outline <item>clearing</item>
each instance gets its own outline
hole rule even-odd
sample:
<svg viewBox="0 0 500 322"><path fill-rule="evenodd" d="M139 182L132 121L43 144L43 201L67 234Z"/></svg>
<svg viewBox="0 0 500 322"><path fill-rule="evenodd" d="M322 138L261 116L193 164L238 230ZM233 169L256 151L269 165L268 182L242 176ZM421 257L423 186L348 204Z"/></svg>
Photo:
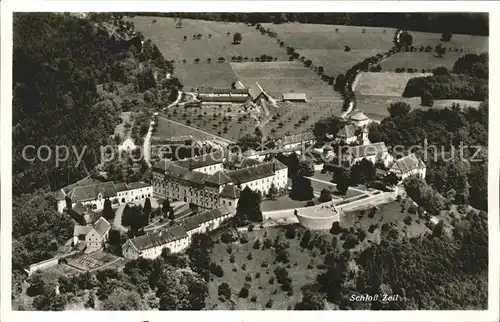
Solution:
<svg viewBox="0 0 500 322"><path fill-rule="evenodd" d="M397 97L401 97L407 84L409 79L416 77L429 76L433 74L429 73L406 73L384 72L360 72L359 79L355 88L355 92L364 95L382 96Z"/></svg>

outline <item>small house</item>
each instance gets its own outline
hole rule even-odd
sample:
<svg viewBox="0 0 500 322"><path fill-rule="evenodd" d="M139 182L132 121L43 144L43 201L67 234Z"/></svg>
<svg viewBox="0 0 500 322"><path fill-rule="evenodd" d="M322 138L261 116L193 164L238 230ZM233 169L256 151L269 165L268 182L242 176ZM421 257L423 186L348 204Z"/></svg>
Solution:
<svg viewBox="0 0 500 322"><path fill-rule="evenodd" d="M298 102L303 103L307 102L307 98L305 93L283 93L282 96L282 101L287 102Z"/></svg>

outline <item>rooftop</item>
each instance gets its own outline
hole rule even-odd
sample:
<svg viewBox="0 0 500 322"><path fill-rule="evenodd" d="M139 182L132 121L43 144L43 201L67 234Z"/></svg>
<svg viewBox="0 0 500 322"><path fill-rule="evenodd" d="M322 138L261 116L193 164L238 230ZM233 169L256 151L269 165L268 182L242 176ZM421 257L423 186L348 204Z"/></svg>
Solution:
<svg viewBox="0 0 500 322"><path fill-rule="evenodd" d="M349 138L355 136L355 128L353 125L347 124L349 125L345 125L344 128L341 129L337 135L338 137L343 138Z"/></svg>
<svg viewBox="0 0 500 322"><path fill-rule="evenodd" d="M219 150L218 151L208 154L203 155L174 162L177 165L183 167L187 169L196 169L214 165L222 163L224 155L223 151Z"/></svg>
<svg viewBox="0 0 500 322"><path fill-rule="evenodd" d="M213 220L230 214L229 208L224 207L220 207L222 208L213 209L193 216L186 218L182 223L186 230L190 231L195 229L204 223Z"/></svg>
<svg viewBox="0 0 500 322"><path fill-rule="evenodd" d="M354 114L355 115L350 116L350 119L356 121L362 121L370 119L362 112L360 111Z"/></svg>
<svg viewBox="0 0 500 322"><path fill-rule="evenodd" d="M282 97L284 101L285 100L307 100L306 94L304 93L283 93Z"/></svg>
<svg viewBox="0 0 500 322"><path fill-rule="evenodd" d="M232 199L238 199L240 196L240 191L235 185L231 184L227 185L225 185L220 195L220 197Z"/></svg>
<svg viewBox="0 0 500 322"><path fill-rule="evenodd" d="M231 179L235 184L239 184L248 182L272 176L274 175L275 171L286 169L285 165L279 161L274 158L272 161L264 163L258 165L236 170L231 171L227 172L227 176L231 178Z"/></svg>
<svg viewBox="0 0 500 322"><path fill-rule="evenodd" d="M140 236L129 240L132 245L139 251L145 250L153 247L162 246L170 242L184 238L188 237L185 227L181 226L176 226L166 230L162 230L152 233Z"/></svg>
<svg viewBox="0 0 500 322"><path fill-rule="evenodd" d="M281 144L287 145L285 144L290 144L304 142L310 141L314 139L315 138L312 132L303 132L305 133L293 134L295 135L284 136L281 140L280 138Z"/></svg>
<svg viewBox="0 0 500 322"><path fill-rule="evenodd" d="M426 167L424 163L420 160L413 153L409 155L401 158L395 161L393 168L396 167L400 169L402 173L406 173L411 171L415 169L421 169Z"/></svg>

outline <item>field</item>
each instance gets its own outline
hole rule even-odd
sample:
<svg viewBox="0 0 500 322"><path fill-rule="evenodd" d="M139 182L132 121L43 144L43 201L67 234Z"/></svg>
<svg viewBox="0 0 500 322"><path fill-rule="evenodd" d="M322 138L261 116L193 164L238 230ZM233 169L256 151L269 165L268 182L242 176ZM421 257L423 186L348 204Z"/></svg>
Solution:
<svg viewBox="0 0 500 322"><path fill-rule="evenodd" d="M284 228L267 228L266 229L256 230L247 233L250 242L246 244L234 243L232 245L235 262L231 263L226 244L220 243L215 245L212 257L213 262L222 266L224 273L223 278L215 277L209 284L209 296L206 302L208 309L220 310L233 308L229 301L224 302L218 301L217 288L221 282L227 282L231 288L232 298L234 302L234 309L246 309L251 310L264 309L266 303L269 299L273 300L272 307L266 309L279 310L286 310L288 306L292 307L302 299L300 288L305 285L314 282L318 273L322 273L322 269L310 269L306 267L310 264L315 267L323 263L324 255L311 256L312 251L299 247L299 238L287 240L284 237ZM281 289L275 278L274 269L278 266L287 266L274 262L276 257L274 249L254 249L253 245L257 239L262 243L268 237L272 242L280 234L281 240L290 242L290 268L288 268L289 276L292 280L293 292L291 296ZM243 286L247 275L251 276L251 286L248 298L238 298L238 293ZM264 261L268 263L269 267L260 267ZM256 303L251 301L252 296L256 296ZM246 258L250 252L253 259ZM269 278L273 278L272 285ZM300 227L298 230L304 231Z"/></svg>
<svg viewBox="0 0 500 322"><path fill-rule="evenodd" d="M466 53L454 52L447 52L443 57L439 57L433 52L399 52L381 61L380 64L383 72L388 71L393 71L397 68L403 68L407 69L409 68L416 69L420 72L422 69L431 70L442 66L451 69L458 58L464 55Z"/></svg>
<svg viewBox="0 0 500 322"><path fill-rule="evenodd" d="M313 231L311 240L321 241L324 247L318 246L319 242L312 242L310 247L304 248L300 246L300 240L306 229L299 226L268 227L247 232L249 243L234 242L229 245L221 242L216 242L212 255L212 261L223 268L223 277L214 277L209 284L209 296L207 300L207 308L219 310L230 309L241 309L256 310L261 309L284 310L292 307L301 300L301 288L316 281L317 276L325 271L324 263L325 255L329 253L341 254L344 250L344 240L340 234L333 235L328 231ZM353 255L374 243L379 243L383 237L382 227L393 226L401 236L405 235L411 237L421 235L431 231L417 214L409 214L410 202L403 200L380 205L373 213L369 210L344 213L340 223L341 228L351 230L350 236L360 227L367 236L348 251ZM293 292L288 294L280 288L276 281L274 271L276 267L286 267L292 282ZM289 263L285 264L277 262L275 243L276 238L285 243L289 256ZM230 301L219 301L217 289L222 282L228 283L230 287L232 296ZM237 296L246 281L250 286L248 297L244 298ZM285 237L285 230L289 227L295 227L296 237L289 239ZM270 248L261 247L266 239L274 246ZM356 264L351 254L350 266L356 270ZM256 240L260 242L258 249L253 248ZM266 308L266 304L270 298L273 304ZM336 239L336 246L332 247L332 239ZM326 309L336 309L331 304ZM234 256L234 264L230 259L230 255ZM411 216L411 222L406 218Z"/></svg>
<svg viewBox="0 0 500 322"><path fill-rule="evenodd" d="M172 120L186 124L188 123L192 126L201 130L218 135L230 140L236 141L242 136L248 133L253 133L259 117L261 113L254 108L249 106L245 109L242 105L234 104L230 105L205 105L201 108L195 108L173 107L167 111L167 116Z"/></svg>
<svg viewBox="0 0 500 322"><path fill-rule="evenodd" d="M428 76L432 74L428 73L406 73L384 72L361 72L359 78L359 80L355 89L356 92L362 95L387 96L401 97L407 84L409 79L416 77Z"/></svg>
<svg viewBox="0 0 500 322"><path fill-rule="evenodd" d="M341 100L340 95L336 92L328 84L321 80L320 76L315 74L311 69L305 67L301 62L295 61L291 62L275 62L261 63L257 62L237 63L230 63L236 75L242 82L248 86L252 86L257 82L262 86L264 90L276 100L280 99L282 93L289 92L306 93L308 100L325 102L330 101Z"/></svg>
<svg viewBox="0 0 500 322"><path fill-rule="evenodd" d="M209 140L213 139L214 135L195 128L172 121L166 119L162 117L158 118L158 123L157 132L152 136L164 139L178 136L191 135L196 139L201 140Z"/></svg>
<svg viewBox="0 0 500 322"><path fill-rule="evenodd" d="M229 23L186 19L182 20L182 28L176 28L176 20L172 18L150 17L140 17L129 18L135 25L137 30L141 31L147 39L151 39L158 47L167 60L174 60L175 66L174 72L187 89L204 86L221 87L229 87L236 79L229 63L233 56L240 56L254 59L264 54L282 60L288 60L285 48L281 48L275 41L266 35L262 35L254 29L242 23ZM233 35L236 31L242 34L242 40L240 44L233 44ZM201 34L201 39L193 39L194 34ZM225 63L217 63L220 57L225 59ZM193 63L196 58L200 59L199 63ZM211 58L212 62L208 63L207 58Z"/></svg>

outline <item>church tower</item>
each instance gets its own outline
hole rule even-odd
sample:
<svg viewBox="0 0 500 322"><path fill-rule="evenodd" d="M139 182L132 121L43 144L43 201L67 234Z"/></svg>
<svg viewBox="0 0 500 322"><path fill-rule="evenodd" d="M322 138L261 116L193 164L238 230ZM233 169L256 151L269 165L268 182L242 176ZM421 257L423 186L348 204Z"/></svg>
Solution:
<svg viewBox="0 0 500 322"><path fill-rule="evenodd" d="M367 126L363 126L361 133L360 133L358 141L359 141L360 145L369 145L370 143L369 136L368 138L369 131Z"/></svg>

